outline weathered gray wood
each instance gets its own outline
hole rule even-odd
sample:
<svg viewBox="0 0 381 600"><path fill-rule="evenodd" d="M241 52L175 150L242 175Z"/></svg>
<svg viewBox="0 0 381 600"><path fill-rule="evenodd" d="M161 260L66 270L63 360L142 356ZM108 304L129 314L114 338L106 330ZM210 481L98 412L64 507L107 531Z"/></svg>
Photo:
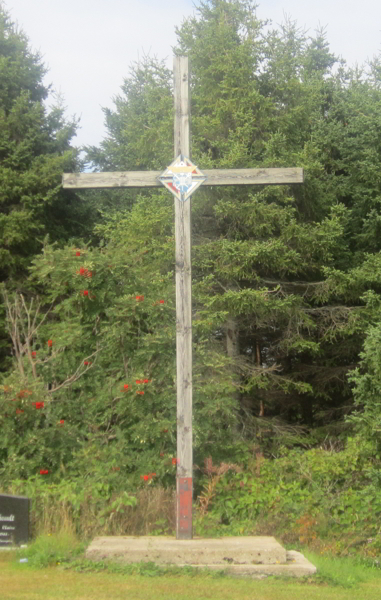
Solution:
<svg viewBox="0 0 381 600"><path fill-rule="evenodd" d="M261 169L224 169L202 170L203 174L208 178L202 186L233 185L263 185L290 184L303 183L304 177L302 168L273 168ZM142 187L162 187L162 184L158 181L158 177L162 174L162 171L146 171L136 172L133 171L129 172L119 172L63 174L63 187L69 189L102 188L133 187L137 188Z"/></svg>
<svg viewBox="0 0 381 600"><path fill-rule="evenodd" d="M304 175L302 168L254 168L252 169L224 169L202 170L207 179L203 185L213 186L220 185L267 185L303 183Z"/></svg>
<svg viewBox="0 0 381 600"><path fill-rule="evenodd" d="M181 154L189 158L190 156L190 135L189 131L190 117L189 84L188 56L174 56L174 102L175 113L174 134L174 156L175 160Z"/></svg>
<svg viewBox="0 0 381 600"><path fill-rule="evenodd" d="M133 187L137 188L142 187L162 187L162 184L156 181L161 172L155 171L129 171L127 172L115 172L93 173L64 173L62 181L63 187L67 189L104 188Z"/></svg>
<svg viewBox="0 0 381 600"><path fill-rule="evenodd" d="M192 318L191 273L191 205L190 198L185 202L175 198L176 282L176 349L177 371L177 512L176 526L177 539L192 539L192 490L193 460L192 437ZM174 57L175 116L174 133L175 143L174 158L182 154L189 158L189 130L188 61L187 57Z"/></svg>

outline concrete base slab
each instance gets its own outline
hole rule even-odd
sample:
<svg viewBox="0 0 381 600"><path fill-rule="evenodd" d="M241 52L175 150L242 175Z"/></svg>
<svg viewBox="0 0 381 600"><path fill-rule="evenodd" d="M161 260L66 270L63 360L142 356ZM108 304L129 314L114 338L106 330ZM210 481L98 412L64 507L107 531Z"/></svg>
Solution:
<svg viewBox="0 0 381 600"><path fill-rule="evenodd" d="M138 537L126 536L98 537L93 540L86 552L86 558L93 560L115 560L127 563L152 562L161 565L191 566L197 568L207 568L217 570L223 570L232 575L246 577L262 577L275 574L301 576L315 573L317 569L298 552L292 551L288 552L272 537L227 537L216 539L205 539L197 538L190 540L177 540L173 538L161 536L154 537L146 536Z"/></svg>
<svg viewBox="0 0 381 600"><path fill-rule="evenodd" d="M255 579L262 579L272 575L280 575L298 577L302 577L315 574L317 570L315 566L303 556L300 552L294 551L286 551L287 559L286 563L282 564L242 565L230 565L223 570L230 575L236 577L249 577ZM210 565L207 567L213 570L217 570L214 565Z"/></svg>

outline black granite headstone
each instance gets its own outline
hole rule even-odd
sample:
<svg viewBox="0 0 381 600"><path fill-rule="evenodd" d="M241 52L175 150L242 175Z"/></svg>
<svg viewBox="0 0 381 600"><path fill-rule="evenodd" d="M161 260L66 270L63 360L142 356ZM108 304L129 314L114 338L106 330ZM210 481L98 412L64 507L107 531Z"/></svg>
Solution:
<svg viewBox="0 0 381 600"><path fill-rule="evenodd" d="M0 494L0 547L9 547L13 545L17 545L28 541L29 531L29 499L25 497L6 495Z"/></svg>

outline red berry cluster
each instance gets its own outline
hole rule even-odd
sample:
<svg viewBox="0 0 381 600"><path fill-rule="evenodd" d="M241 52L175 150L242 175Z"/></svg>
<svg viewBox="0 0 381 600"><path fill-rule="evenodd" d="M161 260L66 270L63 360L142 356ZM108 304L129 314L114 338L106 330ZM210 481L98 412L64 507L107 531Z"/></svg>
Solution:
<svg viewBox="0 0 381 600"><path fill-rule="evenodd" d="M88 297L91 299L95 299L97 297L93 294L90 294L89 290L83 290L82 292L83 296Z"/></svg>
<svg viewBox="0 0 381 600"><path fill-rule="evenodd" d="M142 475L139 477L145 481L148 481L152 479L152 478L156 476L156 473L151 473L146 475Z"/></svg>
<svg viewBox="0 0 381 600"><path fill-rule="evenodd" d="M151 383L151 380L147 379L140 379L142 380L137 379L136 382L137 385ZM129 384L124 384L124 385L121 391L128 391L130 388ZM136 393L140 395L144 395L145 392L142 390L137 390Z"/></svg>
<svg viewBox="0 0 381 600"><path fill-rule="evenodd" d="M78 274L85 277L91 278L92 276L92 271L89 271L87 268L81 267L80 268L77 272L77 274Z"/></svg>

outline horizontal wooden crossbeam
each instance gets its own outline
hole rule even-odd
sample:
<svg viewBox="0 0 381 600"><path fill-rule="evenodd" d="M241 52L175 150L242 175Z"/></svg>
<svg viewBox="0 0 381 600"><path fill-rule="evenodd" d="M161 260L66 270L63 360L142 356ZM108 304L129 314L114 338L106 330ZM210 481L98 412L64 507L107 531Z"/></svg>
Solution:
<svg viewBox="0 0 381 600"><path fill-rule="evenodd" d="M207 178L203 185L211 186L228 185L267 185L303 183L304 177L302 168L274 168L262 169L223 169L203 170L202 172ZM163 185L158 181L158 177L162 174L162 171L131 171L125 172L63 174L63 187L67 189L102 188L119 188L130 187L134 188L147 187L160 187Z"/></svg>

